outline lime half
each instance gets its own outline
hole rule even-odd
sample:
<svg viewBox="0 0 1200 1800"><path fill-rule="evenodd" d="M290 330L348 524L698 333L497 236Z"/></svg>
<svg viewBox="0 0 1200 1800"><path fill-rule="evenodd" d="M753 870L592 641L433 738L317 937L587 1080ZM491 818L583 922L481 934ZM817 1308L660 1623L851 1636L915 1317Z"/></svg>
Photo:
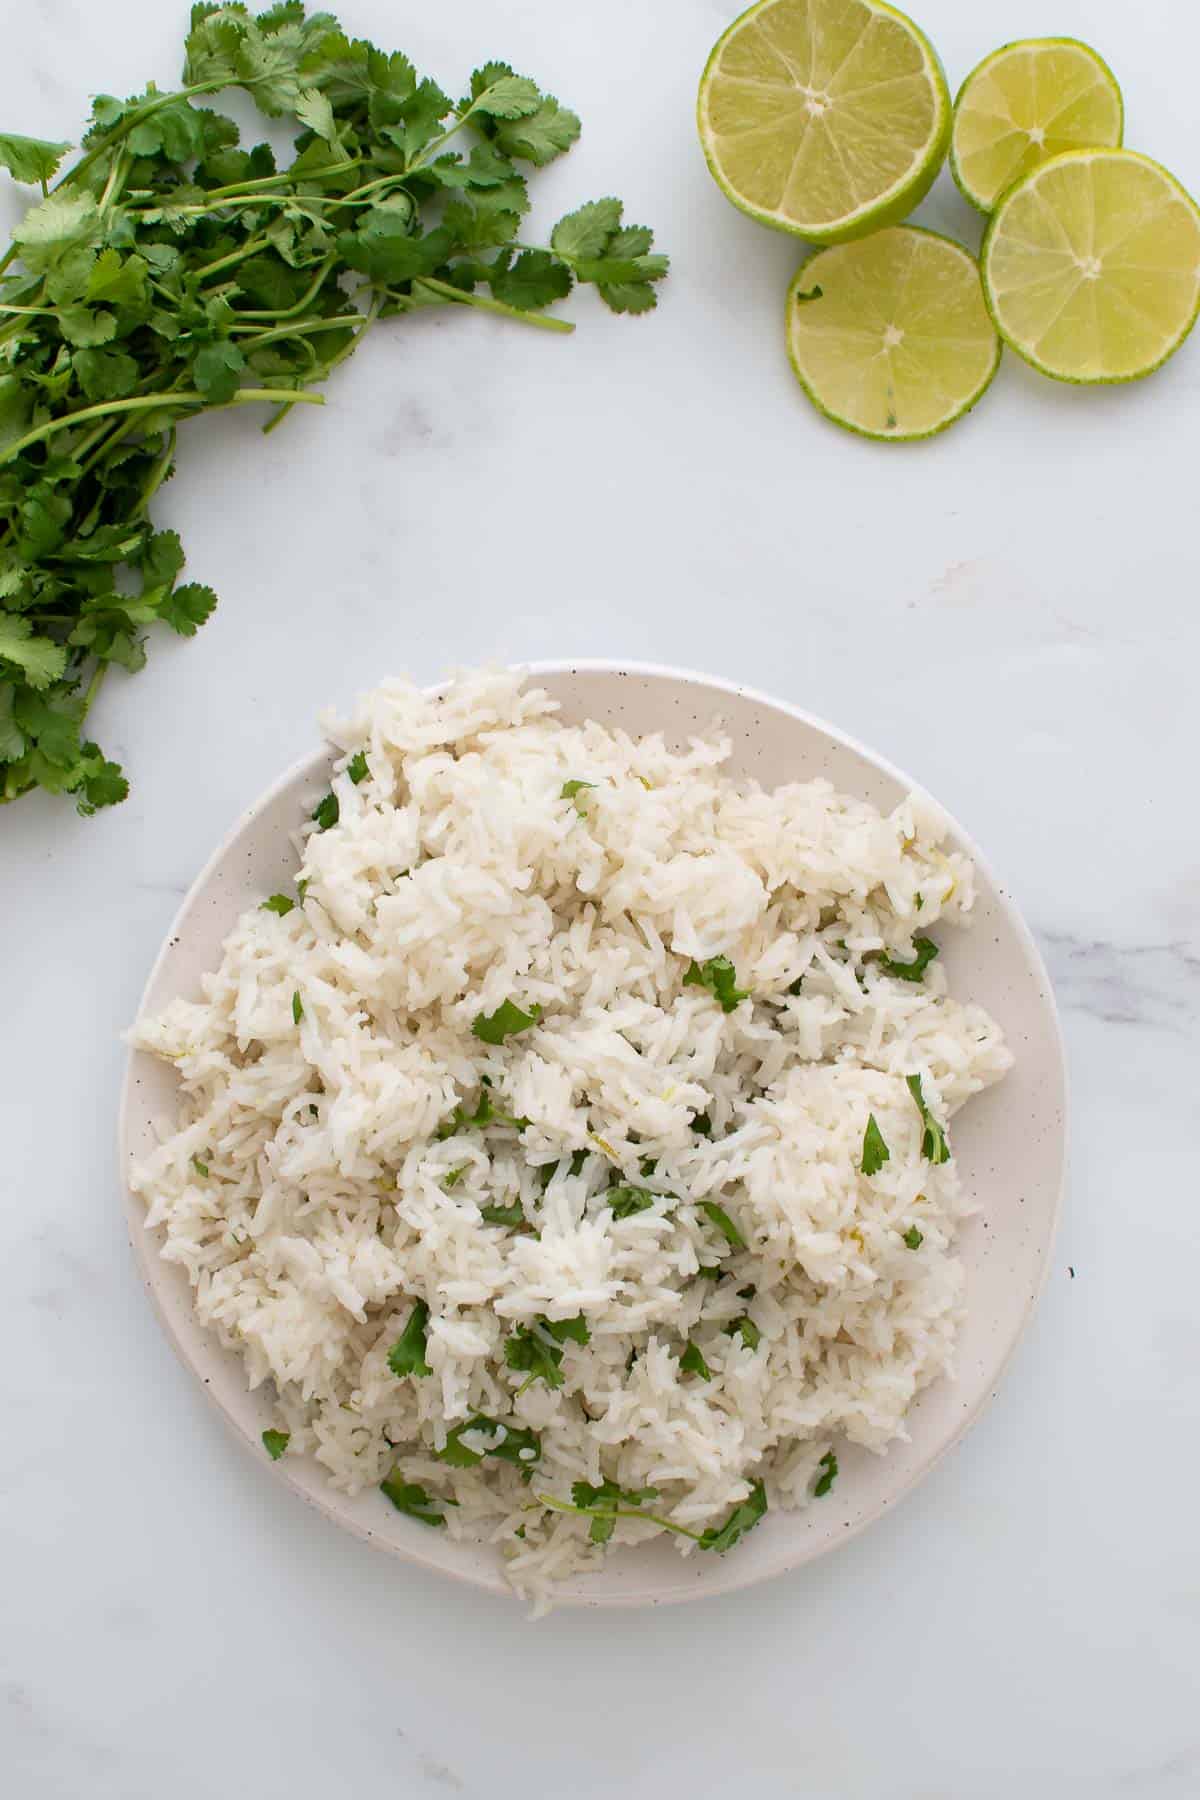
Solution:
<svg viewBox="0 0 1200 1800"><path fill-rule="evenodd" d="M1003 197L985 237L981 264L987 302L1001 335L1024 358L1051 378L1083 383L1138 380L1158 368L1184 342L1200 311L1200 209L1178 182L1151 159L1120 148L1067 153L1044 164Z"/></svg>
<svg viewBox="0 0 1200 1800"><path fill-rule="evenodd" d="M728 28L711 53L699 87L698 122L701 141L712 175L732 202L760 222L824 244L860 236L905 217L928 191L946 154L951 122L950 99L939 61L925 37L903 14L877 0L761 0Z"/></svg>
<svg viewBox="0 0 1200 1800"><path fill-rule="evenodd" d="M950 153L952 174L968 202L988 213L1005 190L1049 158L1072 149L1119 146L1122 142L1124 111L1121 90L1107 63L1088 45L1073 39L1029 39L1008 45L985 59L966 79L956 102Z"/></svg>
<svg viewBox="0 0 1200 1800"><path fill-rule="evenodd" d="M985 305L976 260L958 244L922 228L896 226L857 243L821 250L801 266L788 291L786 338L794 371L811 400L825 416L848 429L878 440L907 441L934 436L966 413L989 386L1000 360L1000 342Z"/></svg>

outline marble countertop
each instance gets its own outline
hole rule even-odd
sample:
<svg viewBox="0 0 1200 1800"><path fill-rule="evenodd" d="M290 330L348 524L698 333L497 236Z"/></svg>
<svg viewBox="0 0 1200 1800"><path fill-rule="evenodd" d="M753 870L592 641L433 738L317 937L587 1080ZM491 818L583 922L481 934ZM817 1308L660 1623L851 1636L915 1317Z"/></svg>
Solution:
<svg viewBox="0 0 1200 1800"><path fill-rule="evenodd" d="M571 340L456 313L388 326L335 378L323 414L303 410L265 441L250 416L201 420L184 433L180 473L157 505L222 607L194 644L155 642L146 673L105 689L96 726L136 778L129 803L92 821L27 801L0 819L1 1081L5 1203L0 1210L0 1525L5 1565L0 1642L0 1765L12 1800L207 1800L208 1795L620 1796L669 1800L736 1791L771 1800L1184 1800L1200 1791L1197 1214L1193 1159L1200 966L1196 673L1200 628L1195 482L1200 335L1161 377L1128 392L1059 390L1010 358L978 413L938 443L881 450L823 426L790 380L780 342L780 305L796 248L730 210L708 179L691 134L694 75L733 8L714 0L515 0L501 20L483 0L421 8L346 0L352 28L403 48L453 89L475 62L502 51L579 109L584 140L537 183L539 219L611 190L657 227L676 267L654 318L615 320L581 297ZM113 1137L123 1029L181 895L234 816L313 741L316 710L399 668L430 679L457 661L607 655L686 663L771 690L831 719L912 772L966 822L1020 902L1047 955L1063 1012L1073 1083L1070 1186L1049 1288L994 1405L964 1443L897 1511L835 1556L766 1588L652 1616L565 1611L532 1628L513 1606L378 1557L304 1508L241 1452L168 1348L139 1287L119 1216ZM1125 85L1129 138L1200 189L1191 71L1200 59L1200 12L1177 1L921 1L953 82L996 43L1043 29L1089 37ZM71 138L89 90L129 91L176 72L183 0L40 0L7 18L0 119L6 130ZM977 227L944 177L921 216L975 242Z"/></svg>

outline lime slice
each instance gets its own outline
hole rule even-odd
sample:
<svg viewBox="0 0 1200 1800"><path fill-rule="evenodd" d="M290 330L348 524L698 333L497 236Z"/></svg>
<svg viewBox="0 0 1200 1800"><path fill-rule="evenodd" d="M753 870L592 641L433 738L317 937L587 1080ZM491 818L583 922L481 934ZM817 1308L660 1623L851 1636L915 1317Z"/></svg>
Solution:
<svg viewBox="0 0 1200 1800"><path fill-rule="evenodd" d="M981 267L987 302L1001 335L1019 354L1045 374L1060 380L1085 383L1129 381L1145 376L1165 362L1188 336L1200 308L1200 209L1177 181L1151 159L1120 148L1070 152L1041 165L1003 197L985 236Z"/></svg>
<svg viewBox="0 0 1200 1800"><path fill-rule="evenodd" d="M815 406L827 417L853 431L879 440L906 441L934 436L967 412L987 389L999 363L1000 343L985 306L975 259L957 243L918 227L895 227L860 242L819 251L800 268L789 289L787 315L788 348L795 373Z"/></svg>
<svg viewBox="0 0 1200 1800"><path fill-rule="evenodd" d="M929 42L905 16L879 0L762 0L728 27L711 54L699 87L698 122L702 147L713 176L734 205L768 225L826 244L844 241L904 218L928 191L947 153L951 120L949 96L941 66Z"/></svg>
<svg viewBox="0 0 1200 1800"><path fill-rule="evenodd" d="M1072 149L1119 146L1122 142L1124 111L1121 90L1107 63L1088 45L1070 38L1027 39L1004 47L985 59L966 79L956 102L950 153L952 174L968 202L988 213L1004 191L1047 159Z"/></svg>

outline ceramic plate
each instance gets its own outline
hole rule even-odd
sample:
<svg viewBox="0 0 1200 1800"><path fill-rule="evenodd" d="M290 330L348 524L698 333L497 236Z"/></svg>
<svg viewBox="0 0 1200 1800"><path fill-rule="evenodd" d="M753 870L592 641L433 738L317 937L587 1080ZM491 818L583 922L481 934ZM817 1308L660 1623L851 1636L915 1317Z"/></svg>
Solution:
<svg viewBox="0 0 1200 1800"><path fill-rule="evenodd" d="M908 1415L911 1438L880 1457L839 1444L840 1478L828 1501L795 1514L773 1513L728 1556L681 1559L665 1542L617 1552L597 1571L565 1582L561 1598L593 1605L668 1603L736 1588L780 1574L843 1544L915 1485L983 1410L1031 1313L1047 1270L1064 1174L1064 1065L1055 1005L1040 954L1016 909L966 834L952 824L952 838L978 865L978 897L971 930L946 934L945 961L953 990L980 1003L1001 1022L1017 1061L1005 1082L974 1100L955 1123L954 1143L966 1190L981 1206L959 1241L968 1274L968 1314L959 1342L957 1379L940 1381L921 1395ZM771 785L820 776L887 811L916 785L876 755L804 713L747 689L661 667L594 663L533 665L531 671L560 703L567 723L592 718L636 735L658 730L677 740L721 722L735 745L731 772ZM375 1489L352 1500L333 1489L314 1462L290 1457L271 1464L259 1436L271 1421L266 1396L247 1393L242 1363L194 1320L185 1272L161 1260L138 1201L126 1191L128 1229L145 1282L172 1344L258 1462L263 1480L284 1481L332 1521L384 1550L507 1594L495 1548L454 1541L396 1512ZM187 895L148 980L141 1008L155 1012L177 995L196 996L201 973L217 965L222 941L242 911L289 885L298 863L290 837L328 785L330 755L323 749L293 769L240 819ZM167 1065L139 1052L130 1057L121 1106L122 1170L149 1151L155 1119L173 1113L176 1081Z"/></svg>

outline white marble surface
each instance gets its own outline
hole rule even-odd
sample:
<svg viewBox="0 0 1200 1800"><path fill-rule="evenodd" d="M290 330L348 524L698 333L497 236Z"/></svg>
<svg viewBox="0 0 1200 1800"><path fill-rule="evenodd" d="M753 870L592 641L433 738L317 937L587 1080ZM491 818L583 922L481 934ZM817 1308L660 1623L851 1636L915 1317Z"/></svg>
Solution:
<svg viewBox="0 0 1200 1800"><path fill-rule="evenodd" d="M515 0L502 19L484 0L347 0L351 26L404 48L452 88L475 61L500 52L538 75L583 113L584 142L537 185L542 218L581 198L620 191L677 259L659 314L645 321L610 320L584 299L571 341L458 315L394 325L338 376L323 415L299 414L265 443L248 416L193 425L158 516L182 530L194 576L219 588L222 609L193 645L157 644L147 673L107 687L97 724L137 778L127 805L89 823L31 802L0 818L4 999L0 1083L5 1202L0 1211L0 1520L5 1560L0 1641L0 1786L15 1800L206 1800L209 1795L578 1795L675 1800L727 1791L831 1800L1183 1800L1200 1792L1197 1221L1194 1134L1200 989L1195 462L1200 337L1155 381L1125 393L1056 390L1010 359L980 411L943 441L911 452L879 450L824 428L789 382L778 316L795 249L732 212L709 183L691 135L694 75L731 9L715 0ZM1059 985L1074 1081L1073 1175L1050 1287L998 1401L956 1454L896 1514L831 1559L767 1589L654 1616L565 1613L531 1629L515 1608L384 1561L310 1515L242 1454L170 1353L139 1289L119 1221L112 1138L122 1029L182 892L235 814L312 740L314 710L401 666L430 678L454 660L564 654L680 660L777 691L840 723L916 774L973 829L1027 911ZM923 1L920 11L955 80L988 48L1039 29L1091 37L1125 82L1130 138L1200 188L1194 97L1200 13L1184 0ZM0 117L5 129L72 137L85 93L172 78L184 9L173 0L42 0L6 10ZM923 215L966 234L973 223L944 179Z"/></svg>

